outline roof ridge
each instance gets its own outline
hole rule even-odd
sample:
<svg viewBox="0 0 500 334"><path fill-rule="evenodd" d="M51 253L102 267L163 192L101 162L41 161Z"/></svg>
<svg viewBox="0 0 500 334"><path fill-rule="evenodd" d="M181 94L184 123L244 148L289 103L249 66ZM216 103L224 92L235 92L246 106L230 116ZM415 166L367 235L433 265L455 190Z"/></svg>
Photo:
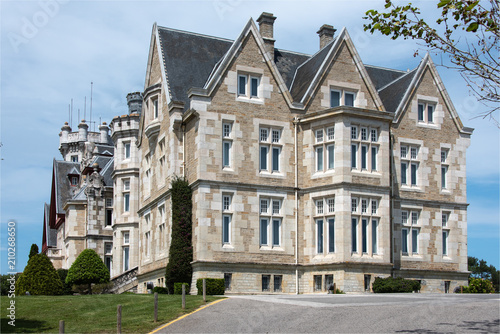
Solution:
<svg viewBox="0 0 500 334"><path fill-rule="evenodd" d="M291 53L293 54L305 56L312 57L310 54L304 53L301 52L288 50L279 48L276 48L274 49L279 51Z"/></svg>
<svg viewBox="0 0 500 334"><path fill-rule="evenodd" d="M193 32L188 31L179 29L170 28L168 27L158 26L158 29L162 29L171 31L183 33L193 35L202 37L206 37L219 40L230 42L234 42L234 40L228 39L226 38L209 35Z"/></svg>
<svg viewBox="0 0 500 334"><path fill-rule="evenodd" d="M408 71L395 69L390 68L381 66L374 65L364 64L365 67L371 67L380 69L393 71L398 72L405 73L409 73Z"/></svg>

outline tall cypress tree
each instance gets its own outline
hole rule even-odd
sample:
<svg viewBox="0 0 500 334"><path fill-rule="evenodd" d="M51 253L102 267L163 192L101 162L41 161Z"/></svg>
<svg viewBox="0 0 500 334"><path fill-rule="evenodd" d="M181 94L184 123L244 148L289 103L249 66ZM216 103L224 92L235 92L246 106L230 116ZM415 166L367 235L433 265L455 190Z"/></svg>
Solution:
<svg viewBox="0 0 500 334"><path fill-rule="evenodd" d="M192 268L191 263L193 259L192 234L192 190L187 182L184 178L176 177L171 184L172 216L172 232L170 249L169 254L169 261L166 268L166 285L170 293L174 292L174 283L191 283L192 273Z"/></svg>

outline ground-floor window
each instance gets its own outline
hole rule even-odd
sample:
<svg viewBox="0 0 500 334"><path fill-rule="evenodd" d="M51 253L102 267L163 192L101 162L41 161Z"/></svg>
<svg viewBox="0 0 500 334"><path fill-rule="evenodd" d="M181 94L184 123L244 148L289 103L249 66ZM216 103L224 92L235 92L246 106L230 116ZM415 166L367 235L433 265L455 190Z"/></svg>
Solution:
<svg viewBox="0 0 500 334"><path fill-rule="evenodd" d="M450 281L444 281L444 285L445 293L449 293L450 285Z"/></svg>
<svg viewBox="0 0 500 334"><path fill-rule="evenodd" d="M282 292L282 284L283 276L281 275L274 275L274 292Z"/></svg>
<svg viewBox="0 0 500 334"><path fill-rule="evenodd" d="M325 275L325 289L328 290L332 290L333 288L333 275Z"/></svg>
<svg viewBox="0 0 500 334"><path fill-rule="evenodd" d="M270 291L270 283L271 275L262 275L262 291Z"/></svg>
<svg viewBox="0 0 500 334"><path fill-rule="evenodd" d="M370 292L369 291L371 290L370 286L371 284L371 275L364 275L364 291Z"/></svg>
<svg viewBox="0 0 500 334"><path fill-rule="evenodd" d="M225 290L228 291L232 290L231 289L232 275L232 274L233 273L224 273Z"/></svg>
<svg viewBox="0 0 500 334"><path fill-rule="evenodd" d="M322 291L322 276L320 275L314 275L314 291Z"/></svg>

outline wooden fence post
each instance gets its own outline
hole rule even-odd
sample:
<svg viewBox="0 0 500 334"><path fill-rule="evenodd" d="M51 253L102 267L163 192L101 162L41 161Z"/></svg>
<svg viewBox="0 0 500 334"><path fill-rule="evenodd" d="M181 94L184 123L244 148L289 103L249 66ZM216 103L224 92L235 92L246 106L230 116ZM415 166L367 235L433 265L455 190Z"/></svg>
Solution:
<svg viewBox="0 0 500 334"><path fill-rule="evenodd" d="M185 309L186 305L185 287L184 283L183 285L182 283L182 309Z"/></svg>
<svg viewBox="0 0 500 334"><path fill-rule="evenodd" d="M154 322L157 322L158 316L158 294L156 291L154 294Z"/></svg>
<svg viewBox="0 0 500 334"><path fill-rule="evenodd" d="M206 304L206 279L203 279L203 300Z"/></svg>
<svg viewBox="0 0 500 334"><path fill-rule="evenodd" d="M59 323L59 334L64 334L65 329L64 328L65 324L64 326L64 320L60 320Z"/></svg>
<svg viewBox="0 0 500 334"><path fill-rule="evenodd" d="M117 307L117 333L120 334L121 334L121 315L122 307L123 306L119 305Z"/></svg>

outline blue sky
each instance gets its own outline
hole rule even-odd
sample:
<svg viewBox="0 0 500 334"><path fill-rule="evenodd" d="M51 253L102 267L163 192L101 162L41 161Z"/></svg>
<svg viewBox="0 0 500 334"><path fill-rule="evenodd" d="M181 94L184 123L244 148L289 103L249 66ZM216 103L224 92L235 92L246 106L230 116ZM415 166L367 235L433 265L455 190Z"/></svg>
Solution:
<svg viewBox="0 0 500 334"><path fill-rule="evenodd" d="M383 9L383 0L357 1L256 1L230 0L196 1L86 1L51 0L37 1L1 0L0 5L0 36L1 40L0 61L1 159L0 163L1 201L0 225L1 243L1 273L7 272L6 238L8 221L14 219L17 223L17 271L22 271L26 263L31 243L37 243L41 249L43 204L49 201L51 180L52 159L62 159L58 150L60 128L68 118L68 106L73 98L73 129L77 128L78 108L83 119L84 100L87 96L87 117L89 112L90 85L93 81L93 120L110 122L113 116L127 113L126 93L143 90L152 26L155 21L162 26L233 39L237 37L250 17L257 19L262 11L272 12L277 18L275 25L276 47L311 54L319 49L317 30L325 23L340 29L346 27L364 63L403 70L417 67L420 57L413 57L414 51L423 48L413 41L393 41L377 34L373 36L363 31L363 16L367 9ZM483 259L500 269L499 192L500 182L499 175L499 130L491 121L473 117L486 109L472 97L464 81L457 72L439 66L438 70L464 124L475 129L467 154L468 198L468 254ZM439 14L433 1L412 1L421 9L425 18L432 18ZM445 56L431 55L436 65L447 60Z"/></svg>

